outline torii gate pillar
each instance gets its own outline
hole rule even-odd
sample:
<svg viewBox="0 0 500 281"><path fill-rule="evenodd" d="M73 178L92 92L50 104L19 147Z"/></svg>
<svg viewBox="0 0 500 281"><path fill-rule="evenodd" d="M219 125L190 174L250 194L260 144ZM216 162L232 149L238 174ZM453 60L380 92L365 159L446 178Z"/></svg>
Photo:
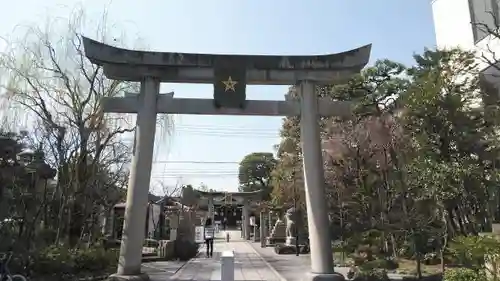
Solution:
<svg viewBox="0 0 500 281"><path fill-rule="evenodd" d="M148 201L149 188L152 164L156 124L156 111L150 108L156 108L156 104L160 82L156 79L147 77L141 83L141 89L139 97L139 109L137 113L136 131L135 132L134 153L131 165L128 185L123 232L117 274L110 277L111 280L115 279L122 280L121 276L137 276L136 278L140 280L146 280L150 278L146 275L141 273L142 249L143 242L145 237L144 227L146 223L146 216Z"/></svg>
<svg viewBox="0 0 500 281"><path fill-rule="evenodd" d="M305 189L310 247L311 269L309 280L344 280L343 276L334 272L329 219L327 212L325 188L324 187L324 174L322 152L319 127L318 100L314 84L310 81L301 81L299 85L299 92L301 100L300 128L301 136L301 142L303 157L303 166Z"/></svg>

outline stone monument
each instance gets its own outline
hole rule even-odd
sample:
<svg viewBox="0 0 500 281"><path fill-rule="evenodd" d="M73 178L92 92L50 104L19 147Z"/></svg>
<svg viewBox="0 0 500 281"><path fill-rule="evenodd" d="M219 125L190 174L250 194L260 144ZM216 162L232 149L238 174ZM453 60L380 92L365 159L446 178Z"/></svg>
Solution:
<svg viewBox="0 0 500 281"><path fill-rule="evenodd" d="M267 236L267 245L270 246L280 243L285 243L286 239L286 227L287 227L284 221L279 217L278 217L276 222L272 229L272 230L270 234L268 238Z"/></svg>
<svg viewBox="0 0 500 281"><path fill-rule="evenodd" d="M301 213L298 209L294 208L291 208L286 211L285 215L286 221L286 240L285 244L287 245L294 246L296 245L296 240L300 233L300 227L301 229L302 225L300 222L301 217ZM298 241L299 243L302 241Z"/></svg>

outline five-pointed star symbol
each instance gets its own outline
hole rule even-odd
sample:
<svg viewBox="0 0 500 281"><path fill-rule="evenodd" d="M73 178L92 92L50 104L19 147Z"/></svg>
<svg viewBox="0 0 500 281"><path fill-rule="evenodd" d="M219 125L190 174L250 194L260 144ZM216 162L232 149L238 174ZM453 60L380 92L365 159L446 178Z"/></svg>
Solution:
<svg viewBox="0 0 500 281"><path fill-rule="evenodd" d="M230 77L229 75L228 80L224 81L221 82L225 85L225 90L226 92L230 90L231 91L235 92L235 86L238 82L237 81L233 81L231 75Z"/></svg>

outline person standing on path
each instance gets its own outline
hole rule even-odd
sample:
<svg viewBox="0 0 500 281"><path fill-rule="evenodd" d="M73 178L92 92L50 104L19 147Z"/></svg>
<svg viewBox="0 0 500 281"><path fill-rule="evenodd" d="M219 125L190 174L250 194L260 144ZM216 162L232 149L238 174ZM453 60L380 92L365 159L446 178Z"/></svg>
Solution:
<svg viewBox="0 0 500 281"><path fill-rule="evenodd" d="M215 229L213 225L212 220L211 218L207 218L205 222L204 232L204 236L206 247L206 253L207 257L212 257L213 255L213 247L214 243Z"/></svg>

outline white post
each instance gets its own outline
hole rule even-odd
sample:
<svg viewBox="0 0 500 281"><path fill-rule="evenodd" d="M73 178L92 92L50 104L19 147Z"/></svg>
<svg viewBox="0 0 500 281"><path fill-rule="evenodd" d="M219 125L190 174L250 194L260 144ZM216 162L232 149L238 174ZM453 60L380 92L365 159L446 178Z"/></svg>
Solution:
<svg viewBox="0 0 500 281"><path fill-rule="evenodd" d="M312 279L343 280L343 277L334 273L334 267L328 214L323 210L327 210L324 182L324 174L320 134L318 121L319 117L318 112L318 101L315 90L315 85L308 81L302 81L299 88L301 99L301 107L300 124L302 145L304 178L310 246L311 267Z"/></svg>
<svg viewBox="0 0 500 281"><path fill-rule="evenodd" d="M140 100L141 104L140 109L137 113L137 123L135 138L135 151L132 160L129 178L122 239L117 275L123 275L128 276L137 275L141 275L141 269L142 249L145 232L146 217L153 153L156 123L156 102L160 84L158 80L151 78L147 78L142 81L141 86Z"/></svg>
<svg viewBox="0 0 500 281"><path fill-rule="evenodd" d="M221 256L221 281L234 281L234 252L232 251L224 251Z"/></svg>

